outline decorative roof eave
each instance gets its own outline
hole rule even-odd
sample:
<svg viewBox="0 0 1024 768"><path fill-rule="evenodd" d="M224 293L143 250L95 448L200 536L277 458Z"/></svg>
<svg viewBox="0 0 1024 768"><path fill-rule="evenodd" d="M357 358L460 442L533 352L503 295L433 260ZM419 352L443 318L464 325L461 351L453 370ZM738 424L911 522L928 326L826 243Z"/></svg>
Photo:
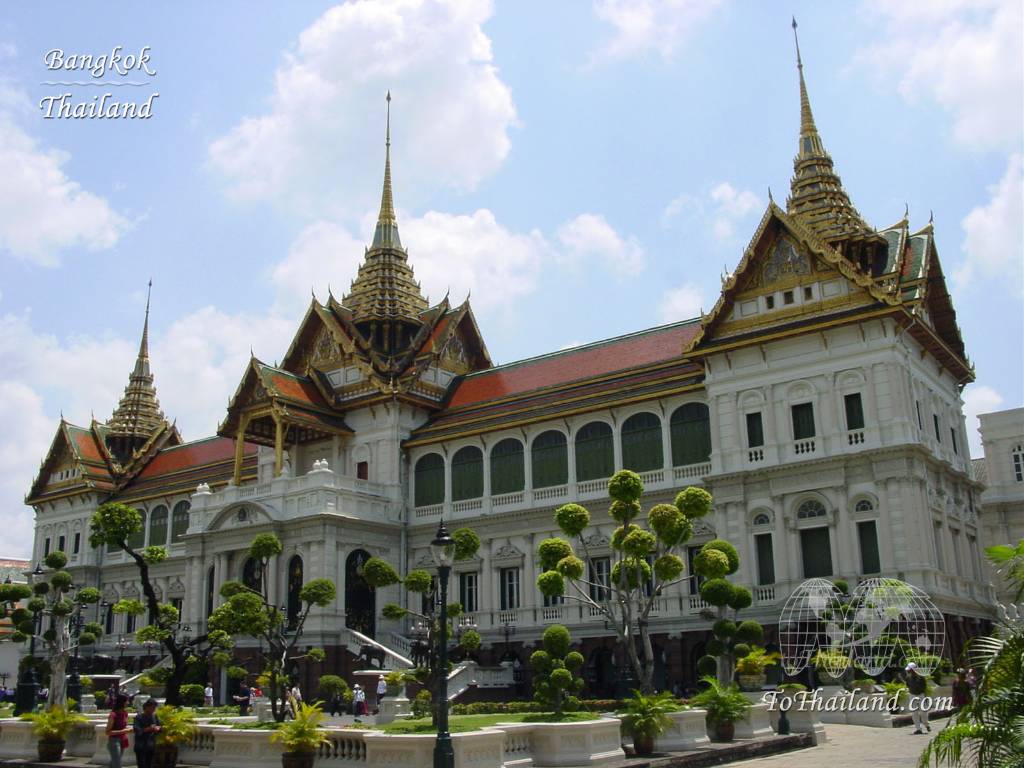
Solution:
<svg viewBox="0 0 1024 768"><path fill-rule="evenodd" d="M110 468L102 464L98 465L82 456L74 439L70 432L71 427L87 432L84 428L75 427L61 417L49 449L24 500L27 505L55 496L44 492L49 482L49 474L61 447L66 447L79 474L80 482L60 489L58 493L61 497L76 495L85 490L94 490L97 481L104 482L103 478L95 477L97 469L110 475ZM113 477L107 480L113 490Z"/></svg>
<svg viewBox="0 0 1024 768"><path fill-rule="evenodd" d="M153 433L143 446L136 450L130 461L125 464L116 475L118 488L122 487L131 481L156 455L159 451L166 447L171 447L169 443L178 444L182 442L180 433L177 428L175 423L170 423L165 420Z"/></svg>
<svg viewBox="0 0 1024 768"><path fill-rule="evenodd" d="M714 328L732 305L741 277L745 276L771 221L776 220L812 253L840 272L844 277L865 290L874 298L884 304L892 306L899 304L899 300L880 287L875 280L861 272L835 249L810 229L778 207L774 201L770 201L736 269L724 282L722 291L711 312L703 317L701 328L683 352L690 353L703 344L710 330Z"/></svg>
<svg viewBox="0 0 1024 768"><path fill-rule="evenodd" d="M975 380L975 372L972 365L948 345L934 329L914 314L910 307L904 306L901 316L903 325L908 328L908 332L926 349L955 376L958 383L962 386Z"/></svg>

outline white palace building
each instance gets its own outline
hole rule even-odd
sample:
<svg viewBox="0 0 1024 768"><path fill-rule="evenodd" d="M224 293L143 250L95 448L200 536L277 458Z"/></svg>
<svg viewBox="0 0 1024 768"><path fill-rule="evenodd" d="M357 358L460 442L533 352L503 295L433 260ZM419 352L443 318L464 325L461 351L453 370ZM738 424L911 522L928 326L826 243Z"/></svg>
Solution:
<svg viewBox="0 0 1024 768"><path fill-rule="evenodd" d="M981 485L972 474L960 392L973 379L930 224L914 229L906 216L881 230L867 224L850 201L815 125L800 66L800 138L786 204L770 202L713 309L703 316L501 366L493 366L469 303L427 305L402 245L393 206L389 138L381 207L373 238L347 296L312 301L279 365L250 360L216 435L186 443L158 406L145 333L124 395L109 421L78 426L62 421L26 501L36 511L34 562L55 548L66 551L77 582L99 586L108 602L139 594L135 567L120 554L89 548L88 521L99 505L112 498L136 506L147 523L135 544L168 544L171 557L154 569L162 599L176 603L193 633L202 631L224 581L252 576L245 550L257 532L274 531L285 547L271 567L273 598L293 611L302 580L327 576L340 586L335 605L312 614L306 639L328 651L326 662L298 672L311 691L320 673L352 673L360 647L377 642L397 657L409 653L410 627L381 617L383 604L406 599L397 585L373 594L362 580L360 566L369 555L386 558L402 572L430 565L428 546L440 520L476 529L483 543L476 559L456 564L452 589L485 638L480 660L485 666L513 654L525 661L546 624L566 623L586 656L590 695L608 694L615 675L614 642L601 617L576 604L546 601L536 587L538 542L557 533L552 510L571 500L588 505L599 524L590 552L609 553L606 481L620 467L642 474L646 505L668 501L684 486L701 484L714 495L714 510L697 528L690 553L715 535L736 543L743 561L735 580L752 586L755 604L745 612L771 629L788 594L805 578L899 577L924 589L945 615L950 649L988 627L994 595L979 546ZM651 624L662 660L659 683L690 683L710 630L695 583L687 580L660 597ZM150 664L152 651L130 642L131 618L111 613L97 653ZM597 559L595 577L606 578L608 561Z"/></svg>

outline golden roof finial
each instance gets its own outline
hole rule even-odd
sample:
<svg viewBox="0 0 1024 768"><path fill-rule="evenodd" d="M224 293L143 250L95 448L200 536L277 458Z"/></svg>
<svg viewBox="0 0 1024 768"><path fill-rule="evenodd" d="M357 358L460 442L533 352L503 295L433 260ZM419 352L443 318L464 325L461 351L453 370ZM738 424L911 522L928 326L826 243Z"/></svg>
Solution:
<svg viewBox="0 0 1024 768"><path fill-rule="evenodd" d="M801 113L801 133L800 154L814 152L825 153L818 134L811 109L805 81L797 31L798 24L793 16L792 23L797 59L799 78ZM804 140L810 138L810 143Z"/></svg>
<svg viewBox="0 0 1024 768"><path fill-rule="evenodd" d="M379 215L372 245L373 248L384 247L392 247L401 248L401 243L399 238L393 200L390 158L390 106L391 98L389 90L386 96L386 151L384 181Z"/></svg>

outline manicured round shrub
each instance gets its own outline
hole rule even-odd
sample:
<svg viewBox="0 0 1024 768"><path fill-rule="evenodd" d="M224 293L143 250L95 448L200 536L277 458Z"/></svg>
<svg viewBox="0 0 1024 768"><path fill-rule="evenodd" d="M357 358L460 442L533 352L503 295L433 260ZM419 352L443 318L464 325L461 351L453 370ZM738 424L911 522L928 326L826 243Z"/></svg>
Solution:
<svg viewBox="0 0 1024 768"><path fill-rule="evenodd" d="M181 697L183 703L190 706L202 706L204 702L204 686L201 684L184 684L179 689Z"/></svg>
<svg viewBox="0 0 1024 768"><path fill-rule="evenodd" d="M425 593L429 591L431 587L431 576L426 570L415 570L408 573L405 579L406 588L410 591L418 593Z"/></svg>
<svg viewBox="0 0 1024 768"><path fill-rule="evenodd" d="M760 644L764 638L764 631L762 625L757 621L749 619L741 622L737 628L736 635L737 639L743 642L751 644Z"/></svg>
<svg viewBox="0 0 1024 768"><path fill-rule="evenodd" d="M736 610L741 610L749 607L752 603L752 593L747 587L739 586L734 586L734 592L732 597L728 604L732 608Z"/></svg>
<svg viewBox="0 0 1024 768"><path fill-rule="evenodd" d="M590 515L588 510L579 504L569 503L558 508L555 513L555 520L560 529L566 534L570 536L577 536L588 526L590 519Z"/></svg>
<svg viewBox="0 0 1024 768"><path fill-rule="evenodd" d="M612 584L621 585L624 573L627 587L633 589L646 582L651 578L652 569L645 559L630 557L616 563L611 570Z"/></svg>
<svg viewBox="0 0 1024 768"><path fill-rule="evenodd" d="M561 659L569 652L571 640L569 630L564 626L559 624L555 624L548 627L544 632L542 636L542 641L544 649L552 656Z"/></svg>
<svg viewBox="0 0 1024 768"><path fill-rule="evenodd" d="M720 607L729 603L733 596L734 590L734 586L724 579L720 578L706 580L700 587L700 594L702 599L714 606Z"/></svg>
<svg viewBox="0 0 1024 768"><path fill-rule="evenodd" d="M625 523L631 520L641 513L641 506L639 501L634 500L629 502L616 499L612 501L609 507L609 515L616 521L620 523Z"/></svg>
<svg viewBox="0 0 1024 768"><path fill-rule="evenodd" d="M564 663L569 670L578 671L583 665L585 661L584 657L579 651L571 651L566 655Z"/></svg>
<svg viewBox="0 0 1024 768"><path fill-rule="evenodd" d="M380 557L371 557L363 564L363 578L371 587L378 588L390 585L398 582L400 578L394 567Z"/></svg>
<svg viewBox="0 0 1024 768"><path fill-rule="evenodd" d="M681 491L675 498L675 505L687 518L692 519L703 517L711 510L712 495L702 488L691 486Z"/></svg>
<svg viewBox="0 0 1024 768"><path fill-rule="evenodd" d="M63 551L57 550L50 553L44 558L44 562L47 567L55 570L64 568L67 562L67 556Z"/></svg>
<svg viewBox="0 0 1024 768"><path fill-rule="evenodd" d="M740 562L738 553L734 545L727 541L722 539L714 539L704 544L702 550L714 549L725 553L729 562L729 567L728 574L733 574L738 570Z"/></svg>
<svg viewBox="0 0 1024 768"><path fill-rule="evenodd" d="M617 472L610 478L608 485L609 494L612 499L625 502L639 501L643 491L643 483L638 473L625 469Z"/></svg>
<svg viewBox="0 0 1024 768"><path fill-rule="evenodd" d="M565 590L564 577L558 571L549 570L539 575L537 581L538 588L545 597L553 597L563 595Z"/></svg>
<svg viewBox="0 0 1024 768"><path fill-rule="evenodd" d="M530 666L535 675L546 675L552 670L552 660L550 654L543 650L537 650L532 653L530 657Z"/></svg>
<svg viewBox="0 0 1024 768"><path fill-rule="evenodd" d="M618 526L613 532L610 539L610 546L614 549L621 550L623 545L623 539L625 538L627 530L625 526Z"/></svg>
<svg viewBox="0 0 1024 768"><path fill-rule="evenodd" d="M452 532L451 536L455 543L454 559L457 561L468 559L474 556L479 548L481 543L479 537L472 529L463 527Z"/></svg>
<svg viewBox="0 0 1024 768"><path fill-rule="evenodd" d="M733 655L738 659L747 656L751 651L750 645L741 642L735 644L732 649Z"/></svg>
<svg viewBox="0 0 1024 768"><path fill-rule="evenodd" d="M627 555L637 558L644 558L654 550L657 543L654 534L644 529L632 525L623 541L623 549Z"/></svg>
<svg viewBox="0 0 1024 768"><path fill-rule="evenodd" d="M572 684L573 674L567 668L556 668L551 671L550 676L551 682L561 688L565 688Z"/></svg>
<svg viewBox="0 0 1024 768"><path fill-rule="evenodd" d="M716 637L723 639L731 638L736 632L737 628L735 622L727 618L723 618L716 621L713 626L713 631Z"/></svg>
<svg viewBox="0 0 1024 768"><path fill-rule="evenodd" d="M561 559L573 555L572 547L565 540L557 538L548 538L541 542L538 547L538 553L542 568L546 571L552 571Z"/></svg>
<svg viewBox="0 0 1024 768"><path fill-rule="evenodd" d="M729 568L729 563L727 555L719 550L711 549L701 549L694 558L693 565L695 571L699 574L711 579L717 579L725 576Z"/></svg>
<svg viewBox="0 0 1024 768"><path fill-rule="evenodd" d="M709 655L718 656L725 652L725 645L723 641L716 638L711 638L706 645L706 650Z"/></svg>
<svg viewBox="0 0 1024 768"><path fill-rule="evenodd" d="M832 582L838 590L844 595L849 594L849 585L847 581L843 579L837 579Z"/></svg>
<svg viewBox="0 0 1024 768"><path fill-rule="evenodd" d="M571 555L558 562L557 569L560 574L569 579L578 579L582 577L584 570L584 564L581 559L573 555Z"/></svg>
<svg viewBox="0 0 1024 768"><path fill-rule="evenodd" d="M56 571L50 578L50 582L53 587L57 589L66 590L72 585L73 581L71 574L66 571Z"/></svg>
<svg viewBox="0 0 1024 768"><path fill-rule="evenodd" d="M666 554L656 559L654 563L654 572L660 582L668 582L677 578L683 573L685 566L684 562L678 555L670 554Z"/></svg>
<svg viewBox="0 0 1024 768"><path fill-rule="evenodd" d="M711 655L705 655L700 658L697 663L697 671L700 676L714 676L717 672L717 659Z"/></svg>

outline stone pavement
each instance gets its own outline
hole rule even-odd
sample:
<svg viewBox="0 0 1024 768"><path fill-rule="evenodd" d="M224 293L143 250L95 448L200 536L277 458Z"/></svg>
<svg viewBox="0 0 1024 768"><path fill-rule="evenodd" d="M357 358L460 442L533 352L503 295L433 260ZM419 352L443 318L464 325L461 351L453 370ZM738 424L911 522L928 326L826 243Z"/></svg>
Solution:
<svg viewBox="0 0 1024 768"><path fill-rule="evenodd" d="M745 761L732 763L735 768L820 768L824 766L831 768L912 768L916 765L921 752L932 736L940 730L945 721L934 721L931 734L914 735L912 726L887 729L852 725L826 724L828 742L818 747Z"/></svg>

